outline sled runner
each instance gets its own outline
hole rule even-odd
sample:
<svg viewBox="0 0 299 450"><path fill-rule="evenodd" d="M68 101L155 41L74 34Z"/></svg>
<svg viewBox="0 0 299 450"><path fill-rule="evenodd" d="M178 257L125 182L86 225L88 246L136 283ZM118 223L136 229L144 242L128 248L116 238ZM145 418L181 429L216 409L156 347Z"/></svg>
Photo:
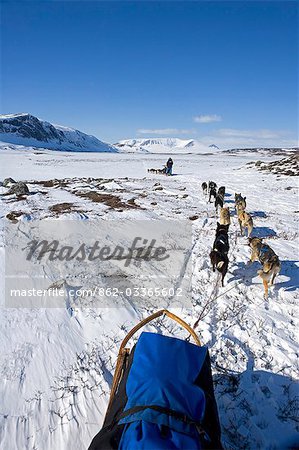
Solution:
<svg viewBox="0 0 299 450"><path fill-rule="evenodd" d="M194 330L180 318L166 310L161 310L142 321L129 332L120 347L108 406L102 429L94 438L88 450L170 450L181 449L188 450L211 449L221 449L219 420L214 393L208 348L202 346ZM133 335L146 324L163 315L176 321L188 331L194 340L195 344L175 338L148 332L142 332L137 342L130 351L126 346Z"/></svg>

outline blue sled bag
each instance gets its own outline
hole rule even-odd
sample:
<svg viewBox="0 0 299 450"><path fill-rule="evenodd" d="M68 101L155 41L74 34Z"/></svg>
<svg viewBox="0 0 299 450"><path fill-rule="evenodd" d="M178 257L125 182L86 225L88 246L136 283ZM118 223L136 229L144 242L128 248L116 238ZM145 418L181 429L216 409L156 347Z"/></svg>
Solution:
<svg viewBox="0 0 299 450"><path fill-rule="evenodd" d="M214 393L209 354L207 348L201 345L195 331L180 318L166 310L161 310L141 322L131 330L121 345L115 371L110 398L103 426L90 445L89 450L178 450L222 449L218 413ZM135 332L152 320L165 314L187 329L197 344L155 333L142 332L137 342L131 350L125 347Z"/></svg>

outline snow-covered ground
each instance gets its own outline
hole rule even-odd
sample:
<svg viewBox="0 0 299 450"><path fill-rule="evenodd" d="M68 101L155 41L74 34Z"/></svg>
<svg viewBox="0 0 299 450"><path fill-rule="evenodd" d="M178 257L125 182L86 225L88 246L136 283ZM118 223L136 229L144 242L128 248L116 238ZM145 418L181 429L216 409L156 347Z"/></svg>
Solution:
<svg viewBox="0 0 299 450"><path fill-rule="evenodd" d="M223 434L223 443L226 449L282 449L296 439L298 402L298 392L295 382L298 371L297 313L296 302L298 295L298 178L262 172L248 162L259 160L268 162L274 159L272 155L243 153L220 153L212 155L176 155L174 159L174 177L148 174L147 168L162 167L167 157L162 155L86 154L16 149L1 149L1 179L9 177L29 183L30 195L17 199L13 195L1 197L1 261L4 262L3 226L10 221L18 226L25 221L44 218L69 219L187 219L193 223L193 297L192 308L180 307L174 311L192 325L198 321L197 330L202 341L210 349L216 394ZM125 299L123 308L79 308L69 296L69 285L65 283L65 308L1 309L0 407L0 446L5 449L80 450L87 447L95 433L99 430L105 413L119 344L131 327L149 314L148 308ZM254 218L255 235L264 237L280 258L282 267L275 286L270 289L269 300L264 300L261 280L256 274L259 264L246 265L250 254L246 238L241 236L233 207L234 192L247 196L247 210ZM201 182L211 180L226 187L226 203L231 209L229 268L223 289L216 283L217 275L211 271L209 255L214 238L217 219L214 206L208 203L201 189ZM181 329L164 319L147 328L180 337L186 336ZM86 198L77 194L79 190L89 193ZM8 189L1 187L1 193L6 193Z"/></svg>

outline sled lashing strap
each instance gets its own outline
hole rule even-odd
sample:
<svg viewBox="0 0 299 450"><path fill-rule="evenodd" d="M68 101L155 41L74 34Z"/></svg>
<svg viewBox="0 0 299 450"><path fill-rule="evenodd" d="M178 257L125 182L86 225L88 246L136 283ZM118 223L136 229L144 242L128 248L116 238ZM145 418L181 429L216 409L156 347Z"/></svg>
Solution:
<svg viewBox="0 0 299 450"><path fill-rule="evenodd" d="M178 449L184 448L193 450L202 448L200 443L199 434L203 432L201 425L205 412L206 401L204 392L195 382L201 370L207 355L207 349L182 340L153 333L142 333L136 345L134 356L126 384L127 402L118 422L125 425L119 445L119 450L158 449Z"/></svg>
<svg viewBox="0 0 299 450"><path fill-rule="evenodd" d="M145 406L136 406L125 411L118 416L118 420L120 420L128 416L144 410L147 409L151 409L167 415L183 422L187 424L194 425L197 427L197 431L200 433L205 433L204 428L203 430L201 422L196 422L195 420L191 419L186 415L178 412L169 408L162 407L157 405L149 405Z"/></svg>

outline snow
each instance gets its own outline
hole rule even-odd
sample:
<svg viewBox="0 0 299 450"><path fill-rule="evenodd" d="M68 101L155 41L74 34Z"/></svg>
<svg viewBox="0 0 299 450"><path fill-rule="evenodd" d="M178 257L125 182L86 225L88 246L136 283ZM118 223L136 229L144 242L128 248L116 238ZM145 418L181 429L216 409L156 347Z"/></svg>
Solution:
<svg viewBox="0 0 299 450"><path fill-rule="evenodd" d="M184 153L210 153L214 150L218 150L218 147L214 145L206 145L197 140L191 139L169 138L148 138L144 139L134 139L122 140L117 143L113 144L122 151L130 153L134 152L149 153L168 153L170 150L173 154Z"/></svg>
<svg viewBox="0 0 299 450"><path fill-rule="evenodd" d="M30 115L27 113L23 112L23 113L7 114L3 115L5 114L0 114L0 119L19 118L17 117L27 117Z"/></svg>
<svg viewBox="0 0 299 450"><path fill-rule="evenodd" d="M162 167L169 155L149 154L77 153L45 151L2 143L0 180L9 177L27 182L31 194L22 200L12 196L3 196L0 209L1 225L0 256L3 268L5 255L3 227L10 221L6 215L13 211L20 212L16 226L21 227L23 222L34 219L112 220L121 219L193 219L193 248L192 253L193 275L193 294L192 309L183 304L172 310L192 325L200 318L196 329L202 342L209 348L225 449L282 449L296 439L296 413L298 406L298 392L295 381L298 373L298 321L296 303L298 296L298 177L258 171L256 165L247 163L259 160L268 163L274 159L270 151L203 154L179 154L174 156L174 177L148 174L147 168ZM5 308L2 301L0 335L1 350L0 363L0 387L1 405L0 414L1 446L8 450L31 448L46 450L87 448L92 438L100 428L106 410L119 344L131 328L150 311L140 303L124 300L121 308L94 308L92 302L85 308L80 308L77 300L68 296L72 280L61 285L65 292L63 308ZM258 263L247 266L250 253L246 238L241 236L233 207L234 192L240 192L247 197L247 210L253 217L256 236L263 236L280 258L283 267L275 285L271 288L268 301L264 300L261 280L257 275ZM201 182L210 180L226 187L226 204L231 210L229 269L223 288L217 284L217 275L211 271L209 255L214 238L217 219L214 206L208 203L201 189ZM92 191L118 196L124 204L134 197L137 209L114 208L76 195L77 190ZM146 329L185 338L184 330L165 319ZM51 206L68 202L72 207L59 213L52 212ZM96 273L85 273L91 285L97 283ZM58 179L51 187L40 181ZM0 194L8 191L0 187Z"/></svg>

